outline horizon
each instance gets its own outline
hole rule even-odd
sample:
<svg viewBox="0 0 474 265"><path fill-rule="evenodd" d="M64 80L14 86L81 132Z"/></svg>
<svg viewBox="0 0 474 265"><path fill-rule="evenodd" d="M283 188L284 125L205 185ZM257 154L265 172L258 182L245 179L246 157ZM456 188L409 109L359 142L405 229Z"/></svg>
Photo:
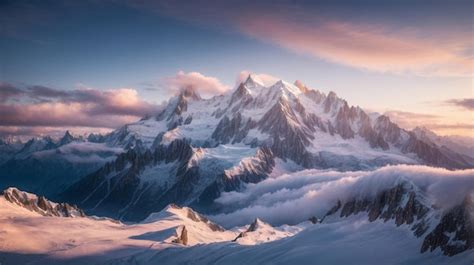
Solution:
<svg viewBox="0 0 474 265"><path fill-rule="evenodd" d="M10 134L1 136L2 139L7 139L15 141L25 142L31 139L37 138L50 137L55 141L60 140L65 134L69 133L75 137L87 137L92 134L106 135L123 126L128 124L132 124L137 121L151 115L153 116L158 114L169 102L169 100L177 96L181 91L177 88L169 97L160 104L159 103L158 111L147 113L127 123L122 124L117 128L100 129L96 131L95 128L84 128L77 130L73 127L68 127L50 131L34 135L20 135ZM225 85L228 89L222 93L218 94L211 93L212 95L204 93L206 96L202 97L198 87L192 89L205 100L211 99L217 97L230 93L231 95L239 85L245 83L246 79L251 77L259 82L266 87L270 87L281 81L287 82L285 80L266 74L257 74L246 71L242 71L237 77L234 86L229 86ZM382 113L363 108L362 106L354 105L348 102L349 106L361 107L367 114L382 115L388 116L393 122L398 123L399 121L387 112ZM404 127L399 124L398 125L403 129L410 131L417 128L423 129L437 133L423 125L412 127ZM474 135L450 134L437 134L441 136L452 137L459 137L474 138ZM328 90L330 91L323 91L309 87L308 88L322 93L327 96L328 93L333 92L338 96L336 91ZM295 85L298 82L305 86L307 85L299 80L295 80L291 85Z"/></svg>

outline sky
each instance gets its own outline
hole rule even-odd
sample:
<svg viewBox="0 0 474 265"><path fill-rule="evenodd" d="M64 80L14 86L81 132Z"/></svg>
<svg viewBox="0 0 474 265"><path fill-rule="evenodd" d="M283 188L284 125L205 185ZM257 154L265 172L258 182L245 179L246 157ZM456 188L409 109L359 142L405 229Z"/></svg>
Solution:
<svg viewBox="0 0 474 265"><path fill-rule="evenodd" d="M123 1L117 0L47 1L1 1L0 6L0 135L28 136L63 133L67 129L77 133L106 132L160 109L160 105L184 85L195 85L207 97L233 89L243 73L253 73L290 82L299 80L308 86L326 93L333 91L353 105L388 115L401 126L408 129L422 125L442 135L474 136L474 91L473 84L474 52L473 1L211 1Z"/></svg>

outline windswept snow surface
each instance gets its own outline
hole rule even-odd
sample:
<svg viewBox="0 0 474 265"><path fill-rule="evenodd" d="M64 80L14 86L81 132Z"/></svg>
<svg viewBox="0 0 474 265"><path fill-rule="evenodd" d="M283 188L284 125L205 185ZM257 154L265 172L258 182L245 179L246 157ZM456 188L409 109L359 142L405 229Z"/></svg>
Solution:
<svg viewBox="0 0 474 265"><path fill-rule="evenodd" d="M21 259L26 264L96 264L120 257L125 257L147 251L154 253L172 246L182 246L172 242L184 225L188 232L188 241L187 246L198 244L206 244L224 241L230 241L236 237L238 233L231 231L213 231L207 223L196 221L188 217L188 209L169 207L142 223L128 225L108 219L91 218L87 217L77 218L45 217L11 203L0 197L0 263L5 264L22 264Z"/></svg>
<svg viewBox="0 0 474 265"><path fill-rule="evenodd" d="M442 256L440 252L436 251L432 253L419 254L419 242L413 236L407 228L387 225L382 220L371 223L366 220L365 216L360 215L337 222L310 226L294 236L271 242L252 246L239 245L224 243L205 245L198 245L188 248L172 247L152 255L139 254L132 258L115 260L105 264L242 264L318 264L325 265L354 264L380 265L407 264L428 265L443 264L470 265L474 259L474 252L468 251L453 257Z"/></svg>
<svg viewBox="0 0 474 265"><path fill-rule="evenodd" d="M474 200L474 170L463 170L453 171L423 166L389 166L373 171L340 172L334 171L307 170L273 177L256 184L249 184L242 191L225 193L218 199L221 204L238 206L237 211L205 218L186 207L181 208L171 205L160 212L152 214L141 223L125 224L111 220L86 217L75 218L45 217L10 203L0 196L0 261L4 264L209 264L428 264L471 264L474 260L474 251L470 249L451 257L444 256L439 248L431 252L419 253L424 237L416 237L409 225L396 226L393 220L385 221L381 219L370 222L365 211L343 218L333 216L315 224L307 221L310 216L321 218L336 201L350 198L369 197L400 183L409 183L424 202L433 207L429 217L439 218L442 213L468 198ZM174 242L181 236L186 227L186 245ZM249 226L257 217L261 219L257 221L256 229L251 230ZM247 232L244 236L237 238L241 232ZM226 230L217 225L225 226Z"/></svg>

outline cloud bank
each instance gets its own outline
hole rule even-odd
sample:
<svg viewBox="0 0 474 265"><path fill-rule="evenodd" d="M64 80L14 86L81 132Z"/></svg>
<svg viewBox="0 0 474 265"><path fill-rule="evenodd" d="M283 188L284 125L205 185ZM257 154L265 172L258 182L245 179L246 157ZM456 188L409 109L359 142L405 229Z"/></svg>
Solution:
<svg viewBox="0 0 474 265"><path fill-rule="evenodd" d="M215 215L212 218L221 224L231 227L250 223L257 217L274 225L295 224L306 220L312 216L322 217L328 210L336 204L338 200L344 201L355 197L375 196L379 192L392 187L401 182L411 183L425 192L433 203L443 209L448 209L462 202L467 195L474 195L474 169L453 171L425 166L414 166L400 165L398 166L388 166L372 171L342 172L332 171L306 170L291 174L281 176L277 178L270 178L256 184L248 184L244 190L240 192L235 191L224 193L215 202L234 210L226 214Z"/></svg>
<svg viewBox="0 0 474 265"><path fill-rule="evenodd" d="M11 84L0 83L0 131L4 133L13 132L19 133L28 131L28 128L37 127L82 127L105 128L115 128L149 114L159 112L160 106L146 102L139 97L136 90L128 88L112 89L104 91L90 88L83 88L71 90L60 90L43 86L32 86L24 88L17 87ZM29 130L38 133L41 129Z"/></svg>

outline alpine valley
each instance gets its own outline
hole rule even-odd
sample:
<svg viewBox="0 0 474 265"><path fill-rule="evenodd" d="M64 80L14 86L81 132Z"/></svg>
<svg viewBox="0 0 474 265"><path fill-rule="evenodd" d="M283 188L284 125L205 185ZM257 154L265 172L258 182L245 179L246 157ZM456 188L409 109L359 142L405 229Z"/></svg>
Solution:
<svg viewBox="0 0 474 265"><path fill-rule="evenodd" d="M255 76L249 75L246 80L224 94L210 98L201 98L196 87L184 87L157 112L105 135L74 136L67 131L61 139L35 138L25 142L4 138L0 143L0 186L4 191L0 199L0 264L306 264L318 261L323 264L472 264L474 257L474 147L453 138L439 136L425 128L403 129L384 115L368 112L357 106L352 106L333 92L325 93L310 88L298 81L292 84L281 80L267 87Z"/></svg>

